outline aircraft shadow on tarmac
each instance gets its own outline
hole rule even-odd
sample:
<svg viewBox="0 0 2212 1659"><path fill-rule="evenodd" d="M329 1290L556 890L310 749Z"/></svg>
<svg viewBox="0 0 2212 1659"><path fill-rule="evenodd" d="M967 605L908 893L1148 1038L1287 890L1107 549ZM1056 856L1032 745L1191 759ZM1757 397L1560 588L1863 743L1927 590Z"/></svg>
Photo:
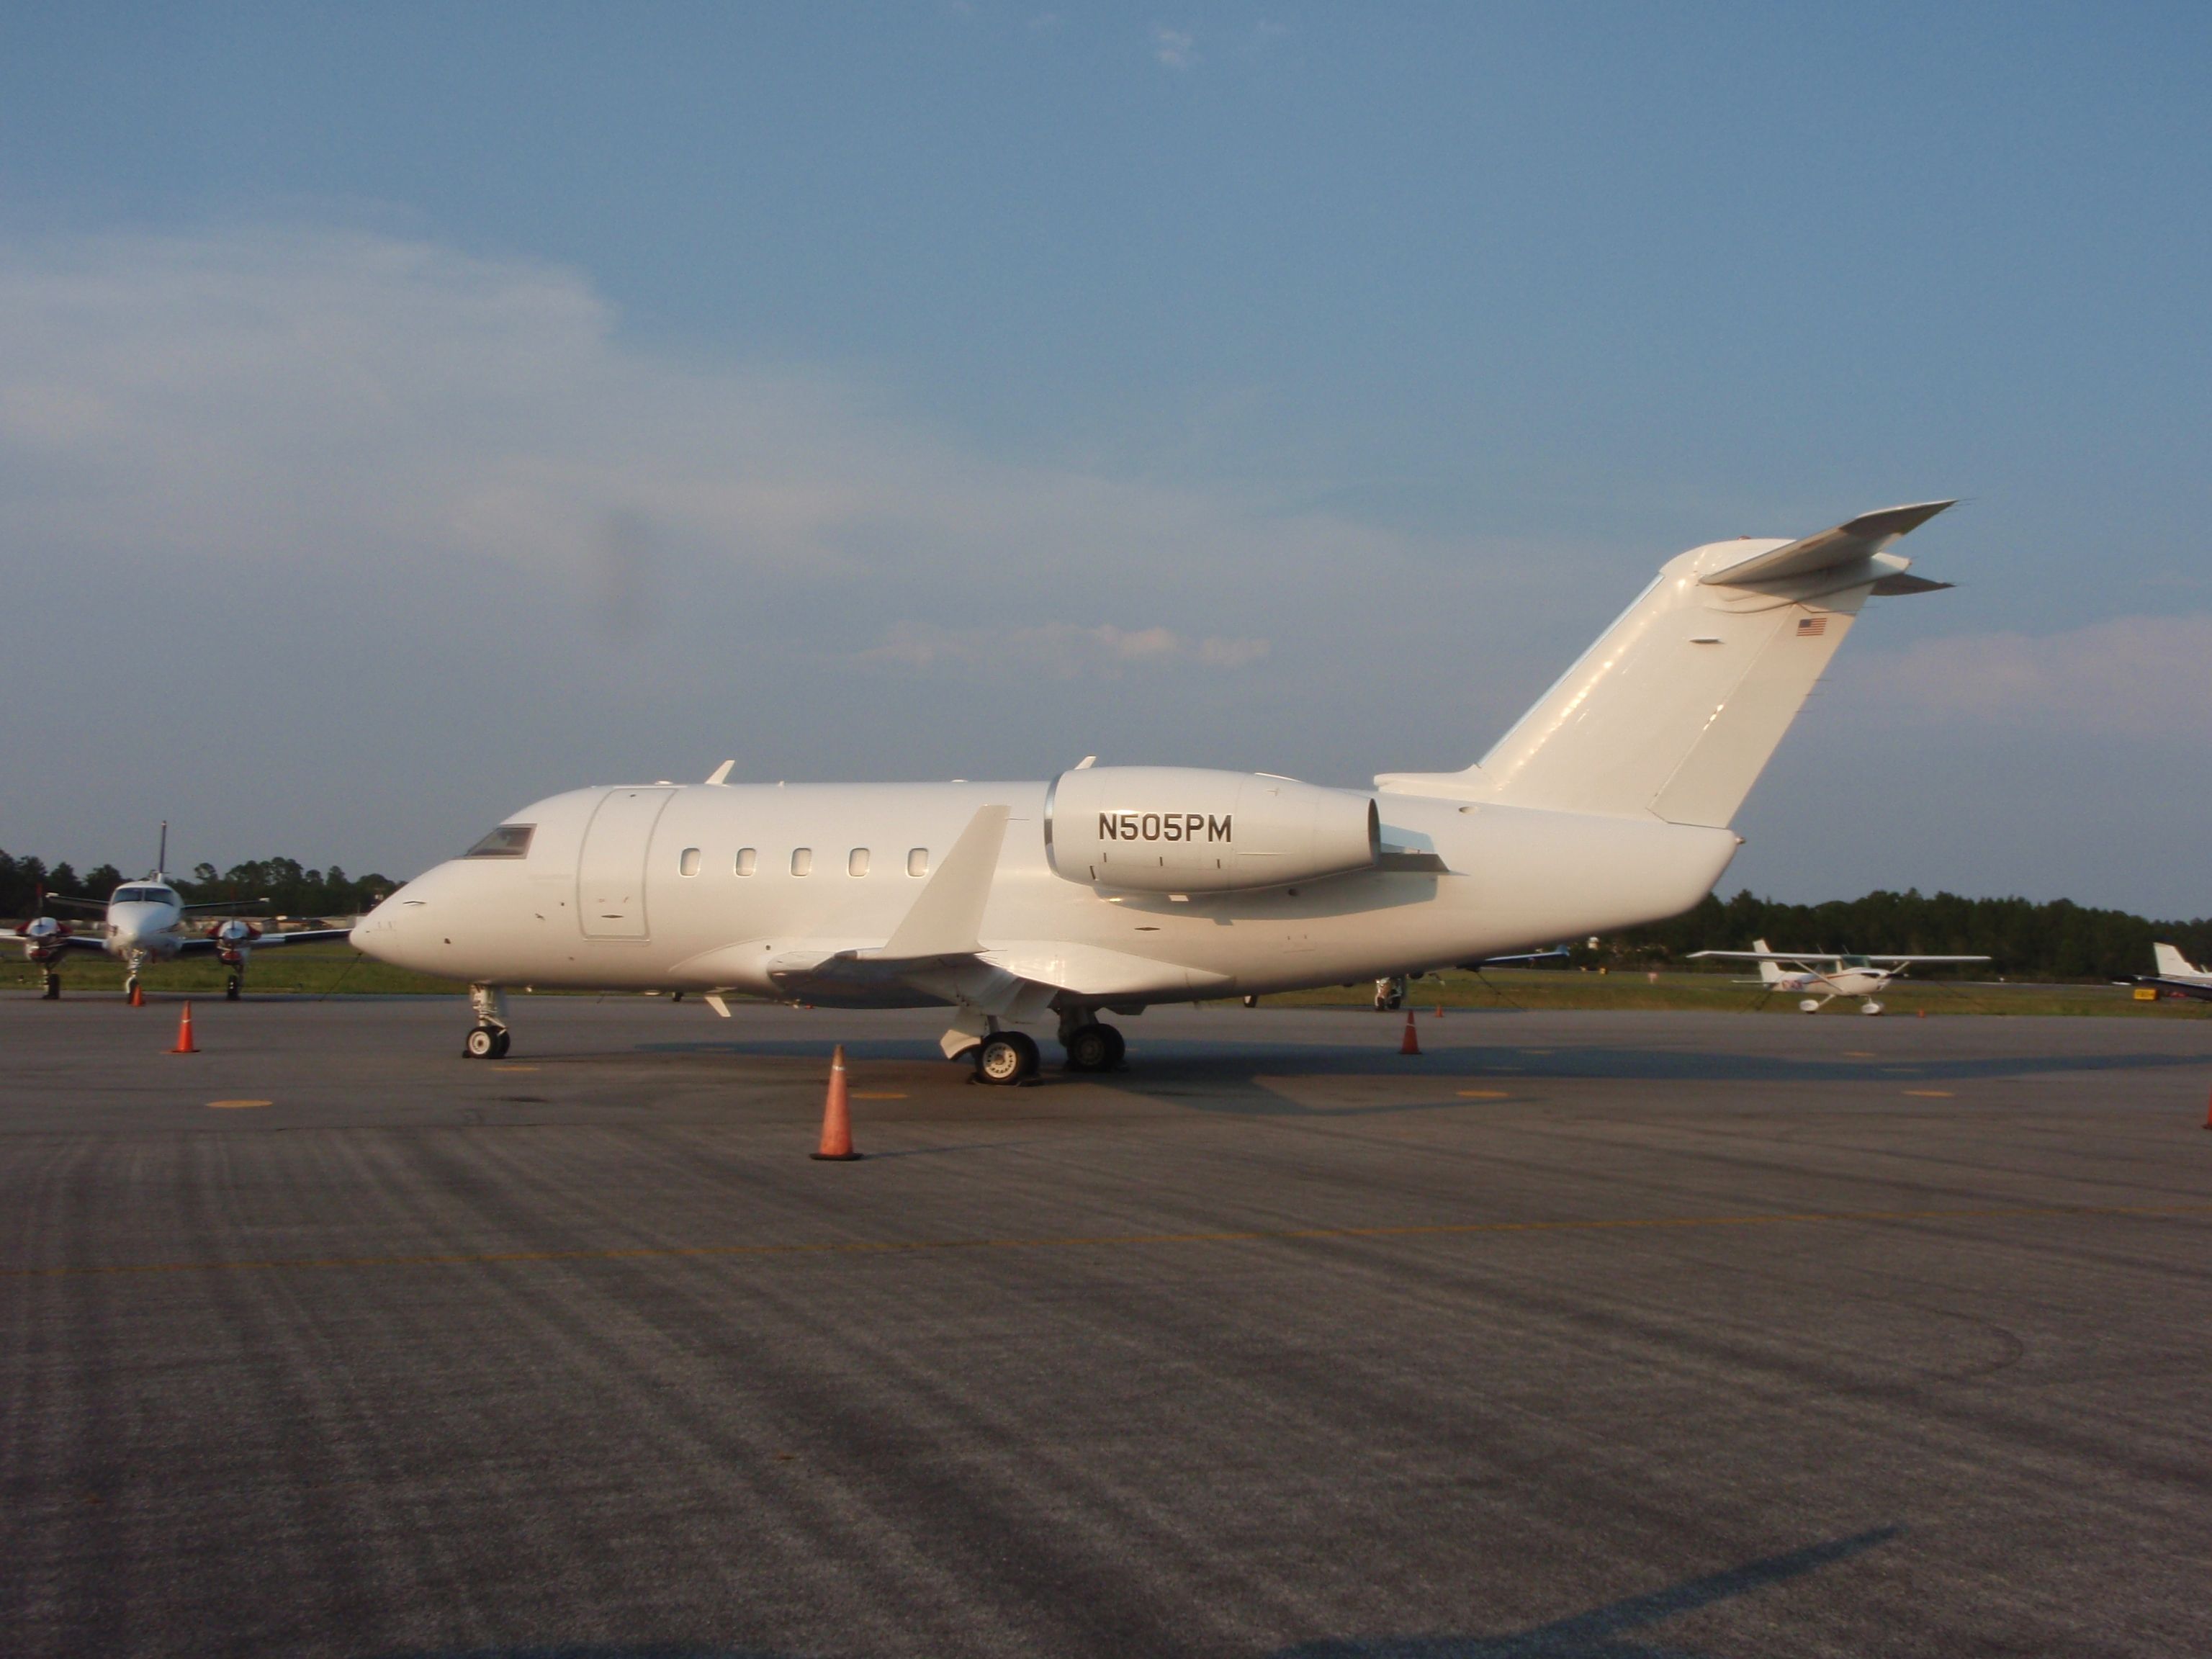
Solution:
<svg viewBox="0 0 2212 1659"><path fill-rule="evenodd" d="M1666 1620L1795 1578L1855 1556L1899 1535L1902 1528L1887 1527L1763 1559L1519 1632L1497 1636L1437 1635L1366 1638L1328 1638L1278 1650L1267 1659L1697 1659L1690 1650L1651 1644L1636 1633ZM536 1645L494 1649L419 1650L386 1656L386 1659L790 1659L766 1650L654 1644L623 1644Z"/></svg>
<svg viewBox="0 0 2212 1659"><path fill-rule="evenodd" d="M1102 1085L1168 1104L1203 1111L1252 1115L1327 1116L1467 1105L1449 1085L1476 1085L1506 1090L1560 1082L1654 1082L1790 1085L1883 1084L1899 1086L2010 1079L2067 1073L2120 1073L2203 1065L2202 1056L2175 1053L1984 1055L1917 1059L1902 1054L1861 1060L1609 1047L1559 1047L1539 1052L1509 1047L1434 1048L1422 1056L1402 1056L1388 1045L1195 1044L1175 1039L1150 1042L1136 1041L1127 1068L1115 1073L1073 1076L1048 1065L1039 1082L1047 1088L1073 1084ZM641 1042L634 1052L823 1061L827 1046L818 1042L757 1041ZM1416 1093L1371 1103L1302 1105L1263 1079L1288 1078L1308 1081L1389 1079ZM940 1064L932 1046L898 1038L845 1042L852 1061ZM1431 1084L1444 1093L1431 1101L1418 1098L1419 1085Z"/></svg>
<svg viewBox="0 0 2212 1659"><path fill-rule="evenodd" d="M1632 1633L1668 1619L1798 1577L1862 1553L1898 1535L1902 1528L1889 1527L1767 1558L1521 1632L1494 1637L1448 1635L1322 1640L1279 1650L1268 1659L1690 1659L1689 1650L1650 1644Z"/></svg>

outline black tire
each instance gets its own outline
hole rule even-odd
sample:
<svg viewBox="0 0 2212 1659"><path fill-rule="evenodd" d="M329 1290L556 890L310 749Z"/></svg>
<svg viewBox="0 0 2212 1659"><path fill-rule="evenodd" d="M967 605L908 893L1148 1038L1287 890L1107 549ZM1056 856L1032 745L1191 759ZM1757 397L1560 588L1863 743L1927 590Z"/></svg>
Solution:
<svg viewBox="0 0 2212 1659"><path fill-rule="evenodd" d="M1121 1032L1113 1026L1102 1024L1097 1028L1109 1041L1110 1052L1102 1070L1109 1072L1119 1068L1123 1063L1126 1054L1126 1042Z"/></svg>
<svg viewBox="0 0 2212 1659"><path fill-rule="evenodd" d="M240 979L234 975L227 980L224 993L226 1000L236 1002L240 1000L242 986Z"/></svg>
<svg viewBox="0 0 2212 1659"><path fill-rule="evenodd" d="M62 988L61 981L58 975L48 975L46 978L43 994L43 1000L60 1000Z"/></svg>
<svg viewBox="0 0 2212 1659"><path fill-rule="evenodd" d="M1109 1068L1114 1060L1115 1043L1109 1028L1094 1024L1078 1028L1066 1037L1064 1043L1067 1070L1080 1073L1103 1072Z"/></svg>
<svg viewBox="0 0 2212 1659"><path fill-rule="evenodd" d="M480 1024L471 1030L465 1041L465 1054L468 1058L479 1059L496 1057L499 1034L494 1028Z"/></svg>
<svg viewBox="0 0 2212 1659"><path fill-rule="evenodd" d="M511 1042L511 1031L503 1028L496 1031L491 1058L502 1059L508 1054Z"/></svg>
<svg viewBox="0 0 2212 1659"><path fill-rule="evenodd" d="M1024 1033L1014 1031L993 1035L980 1046L976 1057L977 1075L983 1082L1000 1086L1012 1086L1025 1082L1036 1074L1040 1061L1036 1044Z"/></svg>

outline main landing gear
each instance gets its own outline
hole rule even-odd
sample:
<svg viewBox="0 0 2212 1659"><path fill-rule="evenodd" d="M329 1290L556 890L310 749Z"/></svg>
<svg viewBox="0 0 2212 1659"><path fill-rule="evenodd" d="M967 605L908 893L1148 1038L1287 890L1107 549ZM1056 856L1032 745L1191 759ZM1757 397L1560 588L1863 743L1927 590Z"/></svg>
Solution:
<svg viewBox="0 0 2212 1659"><path fill-rule="evenodd" d="M477 1022L465 1040L465 1055L476 1059L501 1059L507 1054L511 1042L504 988L494 986L471 985L470 994Z"/></svg>
<svg viewBox="0 0 2212 1659"><path fill-rule="evenodd" d="M1105 1073L1120 1067L1126 1054L1126 1042L1116 1028L1099 1023L1089 1010L1077 1009L1061 1013L1059 1036L1066 1054L1066 1069L1072 1073ZM1041 1066L1038 1044L1024 1032L1010 1030L991 1032L971 1051L977 1081L1000 1086L1014 1086L1034 1080Z"/></svg>
<svg viewBox="0 0 2212 1659"><path fill-rule="evenodd" d="M1374 1006L1377 1012L1395 1012L1403 1006L1407 992L1407 976L1401 975L1377 978L1375 982Z"/></svg>

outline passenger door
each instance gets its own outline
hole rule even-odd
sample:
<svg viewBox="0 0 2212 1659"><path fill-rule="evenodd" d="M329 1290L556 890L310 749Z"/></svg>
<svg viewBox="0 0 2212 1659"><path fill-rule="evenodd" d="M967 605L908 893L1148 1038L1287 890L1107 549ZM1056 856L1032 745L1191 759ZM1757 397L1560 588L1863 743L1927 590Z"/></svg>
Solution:
<svg viewBox="0 0 2212 1659"><path fill-rule="evenodd" d="M645 894L646 868L653 828L674 791L666 787L614 789L601 799L587 827L578 864L578 913L582 933L592 938L642 939L649 936Z"/></svg>

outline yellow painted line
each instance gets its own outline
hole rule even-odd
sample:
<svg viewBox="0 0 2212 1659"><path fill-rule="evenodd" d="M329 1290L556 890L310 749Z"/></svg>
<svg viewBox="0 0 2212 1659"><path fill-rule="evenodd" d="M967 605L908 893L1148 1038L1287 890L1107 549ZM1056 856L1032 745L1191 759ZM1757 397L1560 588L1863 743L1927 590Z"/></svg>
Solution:
<svg viewBox="0 0 2212 1659"><path fill-rule="evenodd" d="M902 1100L908 1097L905 1093L892 1091L855 1091L851 1092L850 1098L860 1100Z"/></svg>
<svg viewBox="0 0 2212 1659"><path fill-rule="evenodd" d="M227 1109L261 1108L270 1106L274 1103L267 1099L227 1099L213 1101L207 1103L210 1109Z"/></svg>
<svg viewBox="0 0 2212 1659"><path fill-rule="evenodd" d="M533 1073L540 1069L538 1066L523 1064L509 1064L506 1065L496 1065L490 1069L503 1073Z"/></svg>
<svg viewBox="0 0 2212 1659"><path fill-rule="evenodd" d="M1498 1100L1510 1097L1507 1091L1487 1090L1462 1090L1455 1091L1459 1098Z"/></svg>
<svg viewBox="0 0 2212 1659"><path fill-rule="evenodd" d="M1927 1098L1954 1098L1954 1091L1941 1090L1905 1090L1901 1092L1907 1097Z"/></svg>
<svg viewBox="0 0 2212 1659"><path fill-rule="evenodd" d="M31 1268L0 1268L0 1279L11 1279L366 1267L486 1266L538 1263L900 1255L972 1250L1033 1249L1553 1234L1843 1224L1901 1224L1975 1220L2212 1218L2212 1206L2082 1206L1809 1212L1544 1221L1503 1221L1300 1229L838 1242L799 1243L256 1259Z"/></svg>
<svg viewBox="0 0 2212 1659"><path fill-rule="evenodd" d="M1842 1057L1849 1059L1862 1059L1876 1058L1877 1054L1873 1051L1842 1051Z"/></svg>

